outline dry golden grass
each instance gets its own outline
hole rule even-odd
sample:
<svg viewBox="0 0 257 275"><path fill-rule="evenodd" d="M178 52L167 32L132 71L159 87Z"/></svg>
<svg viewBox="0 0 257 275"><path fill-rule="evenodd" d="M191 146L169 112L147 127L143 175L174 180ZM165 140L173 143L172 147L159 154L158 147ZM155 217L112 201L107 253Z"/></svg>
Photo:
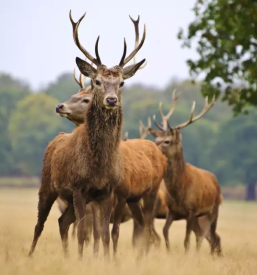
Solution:
<svg viewBox="0 0 257 275"><path fill-rule="evenodd" d="M89 247L84 252L84 257L82 261L77 261L77 242L70 238L70 259L64 259L58 230L59 209L54 205L45 226L43 233L40 237L33 259L27 257L32 239L37 213L37 190L16 189L6 190L0 189L0 274L7 275L18 274L23 275L36 274L49 275L59 274L64 275L101 274L148 274L174 274L178 275L187 274L221 275L240 274L257 274L257 219L256 204L241 202L224 202L220 210L220 218L218 224L218 232L221 237L224 256L223 258L214 258L210 256L208 244L204 241L200 254L195 254L195 240L192 233L190 253L186 256L183 247L183 242L185 231L185 221L176 222L171 226L170 235L173 252L169 256L166 252L163 239L160 249L152 249L149 255L138 261L136 257L137 253L133 250L131 245L132 225L131 221L121 225L118 255L117 261L106 262L103 258L101 249L98 259L93 257L92 240ZM164 221L156 220L157 231L161 234Z"/></svg>

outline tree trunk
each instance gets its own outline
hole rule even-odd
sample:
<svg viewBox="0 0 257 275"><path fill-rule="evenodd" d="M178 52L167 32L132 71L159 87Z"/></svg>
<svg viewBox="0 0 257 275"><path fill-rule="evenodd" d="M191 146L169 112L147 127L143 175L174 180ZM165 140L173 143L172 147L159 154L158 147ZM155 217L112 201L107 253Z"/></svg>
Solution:
<svg viewBox="0 0 257 275"><path fill-rule="evenodd" d="M255 191L255 183L249 183L246 188L246 200L250 201L254 201L256 200Z"/></svg>

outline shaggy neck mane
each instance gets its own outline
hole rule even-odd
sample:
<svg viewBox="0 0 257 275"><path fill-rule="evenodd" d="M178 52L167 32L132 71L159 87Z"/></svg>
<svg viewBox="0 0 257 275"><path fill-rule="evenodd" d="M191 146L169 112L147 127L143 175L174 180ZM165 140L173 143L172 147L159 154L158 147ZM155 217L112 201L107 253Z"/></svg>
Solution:
<svg viewBox="0 0 257 275"><path fill-rule="evenodd" d="M85 120L86 134L86 140L85 140L87 152L89 156L89 160L92 165L96 166L97 170L103 167L108 168L110 164L119 152L119 145L121 138L122 121L123 117L122 109L121 105L112 110L109 110L99 104L99 100L96 92L94 95L88 110L86 114Z"/></svg>
<svg viewBox="0 0 257 275"><path fill-rule="evenodd" d="M167 156L168 158L168 165L165 174L165 182L169 189L170 190L172 190L173 196L176 197L181 187L181 179L184 173L185 169L185 162L183 154L183 150L182 145L175 149L171 155Z"/></svg>

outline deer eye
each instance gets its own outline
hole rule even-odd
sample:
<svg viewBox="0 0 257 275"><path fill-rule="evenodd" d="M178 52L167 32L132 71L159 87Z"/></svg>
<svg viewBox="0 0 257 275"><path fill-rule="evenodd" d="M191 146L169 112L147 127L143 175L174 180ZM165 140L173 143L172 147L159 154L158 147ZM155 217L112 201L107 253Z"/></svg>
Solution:
<svg viewBox="0 0 257 275"><path fill-rule="evenodd" d="M99 86L101 85L101 82L99 80L95 80L95 84Z"/></svg>
<svg viewBox="0 0 257 275"><path fill-rule="evenodd" d="M81 102L89 103L91 101L89 99L85 99Z"/></svg>
<svg viewBox="0 0 257 275"><path fill-rule="evenodd" d="M120 87L123 87L125 83L124 81L120 83Z"/></svg>
<svg viewBox="0 0 257 275"><path fill-rule="evenodd" d="M168 145L170 142L171 141L163 141L165 142L163 143Z"/></svg>

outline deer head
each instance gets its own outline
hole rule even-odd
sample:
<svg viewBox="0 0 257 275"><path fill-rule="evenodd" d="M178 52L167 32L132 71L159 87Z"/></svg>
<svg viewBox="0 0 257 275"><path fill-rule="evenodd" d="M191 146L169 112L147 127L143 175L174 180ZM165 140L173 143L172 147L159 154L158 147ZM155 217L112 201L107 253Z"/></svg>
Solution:
<svg viewBox="0 0 257 275"><path fill-rule="evenodd" d="M149 132L155 137L155 143L161 146L163 153L167 156L176 152L182 148L182 136L179 130L191 124L199 119L213 106L215 101L215 97L214 96L211 102L212 103L208 103L208 96L205 100L205 105L203 109L200 114L193 118L193 114L195 107L195 102L193 102L191 111L190 116L188 121L179 125L175 127L171 127L168 121L168 119L172 114L175 108L176 102L178 98L175 93L177 92L175 90L173 93L173 99L170 112L164 117L161 106L161 102L159 106L159 111L162 117L162 122L163 126L159 125L156 120L155 116L152 117L154 121L159 130L149 128Z"/></svg>
<svg viewBox="0 0 257 275"><path fill-rule="evenodd" d="M127 58L126 53L127 48L126 44L126 40L124 38L124 49L122 57L118 65L111 68L107 68L106 66L102 64L98 51L99 35L95 45L95 52L96 58L93 57L80 43L78 36L78 29L81 22L85 16L85 14L79 19L77 23L74 22L70 13L70 19L72 24L73 30L73 34L74 42L78 47L84 54L96 67L95 68L87 62L77 57L76 60L77 65L81 73L85 76L91 78L91 85L94 92L94 98L95 104L103 109L115 109L119 106L121 106L121 92L125 80L133 76L140 67L145 61L145 59L135 64L130 65L125 67L128 62L133 59L142 46L144 42L146 34L144 26L144 33L141 41L135 49L131 53Z"/></svg>
<svg viewBox="0 0 257 275"><path fill-rule="evenodd" d="M85 87L85 83L86 77L85 77L80 73L79 79L78 80L75 73L75 69L74 68L74 73L73 75L75 80L80 87L80 89L77 94L71 96L71 98L67 101L56 106L56 111L60 116L65 117L77 125L84 123L84 115L86 110L87 110L89 102L91 101L92 95L92 90L90 86L89 85L86 89Z"/></svg>

